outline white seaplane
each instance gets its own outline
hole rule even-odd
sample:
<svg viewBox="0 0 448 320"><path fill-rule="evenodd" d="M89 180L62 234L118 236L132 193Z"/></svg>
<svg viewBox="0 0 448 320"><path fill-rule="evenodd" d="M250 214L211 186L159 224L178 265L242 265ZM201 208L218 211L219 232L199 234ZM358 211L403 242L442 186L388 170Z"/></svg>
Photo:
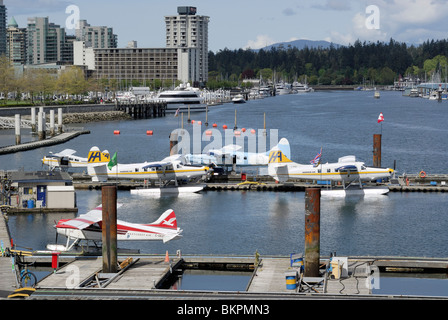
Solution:
<svg viewBox="0 0 448 320"><path fill-rule="evenodd" d="M276 181L284 182L291 178L296 179L323 181L327 181L331 182L331 189L321 189L321 194L327 196L366 195L380 195L387 194L390 190L386 187L364 187L362 182L382 180L386 180L391 178L394 170L389 168L384 168L368 167L362 162L356 160L355 156L351 155L339 158L337 163L330 163L320 164L320 153L315 159L316 164L304 165L293 162L280 151L273 151L270 155L268 169L268 174L273 177ZM332 185L336 183L340 183L340 188Z"/></svg>
<svg viewBox="0 0 448 320"><path fill-rule="evenodd" d="M238 166L268 166L269 156L272 151L280 150L288 157L290 157L290 147L289 142L286 138L282 138L277 145L267 152L257 153L240 151L244 148L239 145L227 145L219 149L211 149L205 154L190 154L185 156L188 161L194 164L212 165L211 164L226 166L232 166L234 163Z"/></svg>
<svg viewBox="0 0 448 320"><path fill-rule="evenodd" d="M60 252L70 251L83 240L96 242L101 242L102 238L102 209L101 205L96 208L88 212L73 219L62 219L57 222L55 226L57 233L67 237L66 245L52 244L47 245L47 249L53 251L62 251ZM125 222L117 219L117 241L134 240L138 241L159 240L165 242L181 238L182 229L178 228L176 216L174 210L168 209L154 222L149 224L140 224ZM118 209L121 205L117 205Z"/></svg>
<svg viewBox="0 0 448 320"><path fill-rule="evenodd" d="M42 160L42 164L47 166L52 171L56 169L66 170L69 168L86 168L88 163L87 158L83 157L75 156L76 151L72 149L64 149L63 151L55 153L50 152L50 154L45 156Z"/></svg>
<svg viewBox="0 0 448 320"><path fill-rule="evenodd" d="M105 182L108 178L115 179L138 179L150 181L158 181L161 188L144 188L131 190L131 193L140 194L186 193L199 192L204 188L204 185L180 186L178 182L183 181L196 182L207 177L210 172L210 167L199 165L190 165L182 155L174 155L165 158L161 161L124 164L117 163L115 155L111 158L108 151L101 152L97 147L92 147L88 156L88 174L92 177L92 181L98 181ZM174 186L170 186L170 182L174 182Z"/></svg>

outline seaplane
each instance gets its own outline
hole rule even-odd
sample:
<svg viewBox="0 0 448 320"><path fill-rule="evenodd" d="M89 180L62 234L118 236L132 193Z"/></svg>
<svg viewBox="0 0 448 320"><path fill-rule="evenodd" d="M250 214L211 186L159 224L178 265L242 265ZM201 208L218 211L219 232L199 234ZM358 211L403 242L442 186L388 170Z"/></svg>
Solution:
<svg viewBox="0 0 448 320"><path fill-rule="evenodd" d="M64 252L73 250L82 241L92 241L97 245L102 239L102 206L100 205L94 209L73 219L61 219L55 225L57 234L67 237L66 245L52 244L47 245L47 250ZM144 224L138 224L117 220L117 241L147 241L156 240L163 241L163 243L180 238L182 231L177 225L177 219L175 213L172 209L167 209L154 223ZM123 205L117 204L117 210Z"/></svg>
<svg viewBox="0 0 448 320"><path fill-rule="evenodd" d="M55 153L50 152L50 154L45 156L42 160L42 164L48 166L49 170L53 171L54 169L66 170L69 168L86 168L88 163L87 162L87 158L83 157L75 156L76 151L72 149L66 149L62 151Z"/></svg>
<svg viewBox="0 0 448 320"><path fill-rule="evenodd" d="M185 156L188 161L194 164L212 165L231 166L235 164L238 166L267 166L269 161L269 156L272 151L280 150L288 157L290 157L290 147L289 142L286 138L282 138L277 145L270 150L266 152L259 153L247 152L242 151L243 146L231 144L219 149L211 149L205 154L190 154Z"/></svg>
<svg viewBox="0 0 448 320"><path fill-rule="evenodd" d="M124 164L118 163L114 160L116 153L112 158L107 150L102 152L96 147L92 147L89 152L87 162L88 162L87 171L93 181L98 181L105 182L108 178L113 179L138 179L155 182L159 181L160 188L151 188L133 189L130 193L139 194L187 193L198 192L204 189L204 185L180 186L179 182L189 181L190 182L196 182L202 179L206 179L210 172L210 168L207 166L189 164L182 155L173 155L165 158L161 161ZM169 184L174 181L174 186Z"/></svg>
<svg viewBox="0 0 448 320"><path fill-rule="evenodd" d="M321 152L313 159L312 164L306 165L293 162L284 154L280 150L271 152L269 159L268 174L277 181L281 182L285 182L290 179L298 179L330 182L330 189L321 189L321 195L326 196L335 196L335 197L351 195L383 195L389 192L388 187L367 187L363 186L363 182L371 181L386 180L392 177L394 170L390 168L385 168L367 167L364 162L357 161L355 156L350 155L339 158L338 162L321 164L320 161ZM333 185L340 184L340 187Z"/></svg>

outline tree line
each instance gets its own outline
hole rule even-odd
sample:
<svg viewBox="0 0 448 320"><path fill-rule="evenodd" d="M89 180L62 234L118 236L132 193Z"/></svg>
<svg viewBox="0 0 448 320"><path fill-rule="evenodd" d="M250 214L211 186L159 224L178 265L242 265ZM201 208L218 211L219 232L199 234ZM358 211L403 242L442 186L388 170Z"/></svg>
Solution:
<svg viewBox="0 0 448 320"><path fill-rule="evenodd" d="M246 49L230 50L226 48L215 53L209 51L209 81L238 81L257 78L292 81L306 78L308 83L314 85L357 85L366 82L389 86L401 76L408 75L424 79L436 71L441 71L443 80L447 74L444 65L448 54L448 40L428 40L419 46L403 44L390 38L390 42L366 42L356 41L353 45L343 46L336 46L332 45L328 48L308 48L300 49L293 47L281 47L268 50L256 50Z"/></svg>

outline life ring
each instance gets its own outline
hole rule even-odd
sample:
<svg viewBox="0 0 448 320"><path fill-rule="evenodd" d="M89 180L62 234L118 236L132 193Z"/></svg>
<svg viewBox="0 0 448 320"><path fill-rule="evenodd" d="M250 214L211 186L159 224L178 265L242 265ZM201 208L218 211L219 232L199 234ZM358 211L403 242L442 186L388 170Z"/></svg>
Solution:
<svg viewBox="0 0 448 320"><path fill-rule="evenodd" d="M420 170L419 177L421 178L425 178L426 176L426 172L422 170L421 172Z"/></svg>

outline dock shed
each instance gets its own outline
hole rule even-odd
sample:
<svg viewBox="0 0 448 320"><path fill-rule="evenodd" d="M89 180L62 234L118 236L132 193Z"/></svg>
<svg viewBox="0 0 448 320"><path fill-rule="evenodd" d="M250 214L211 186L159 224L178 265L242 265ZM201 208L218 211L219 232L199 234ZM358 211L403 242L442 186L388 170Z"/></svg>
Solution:
<svg viewBox="0 0 448 320"><path fill-rule="evenodd" d="M76 208L76 195L71 176L65 172L43 171L31 172L17 171L10 174L11 186L11 190L9 198L10 206L14 208L27 210L34 209L72 209Z"/></svg>

